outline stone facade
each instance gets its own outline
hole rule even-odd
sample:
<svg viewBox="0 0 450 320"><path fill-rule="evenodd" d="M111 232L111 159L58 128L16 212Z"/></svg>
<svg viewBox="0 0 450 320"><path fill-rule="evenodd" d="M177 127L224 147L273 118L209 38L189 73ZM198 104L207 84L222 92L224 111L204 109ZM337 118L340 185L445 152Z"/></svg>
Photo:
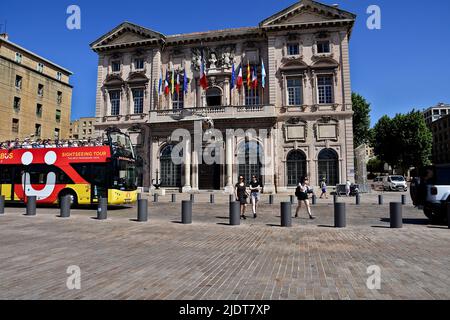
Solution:
<svg viewBox="0 0 450 320"><path fill-rule="evenodd" d="M0 140L8 140L18 138L22 140L28 137L39 137L43 139L68 138L71 112L72 87L69 83L71 72L27 50L8 40L7 35L0 35Z"/></svg>
<svg viewBox="0 0 450 320"><path fill-rule="evenodd" d="M85 117L77 120L71 121L70 126L70 139L81 140L95 139L98 137L98 133L95 129L96 117Z"/></svg>
<svg viewBox="0 0 450 320"><path fill-rule="evenodd" d="M129 133L137 147L143 187L150 187L161 180L163 186L178 188L184 191L211 190L231 190L241 174L247 179L253 174L261 176L266 192L285 192L294 188L301 176L309 176L313 185L318 185L320 179L325 178L330 185L354 179L354 159L349 50L349 40L356 16L334 6L325 5L309 0L303 0L261 22L258 27L231 29L169 36L126 22L92 43L91 47L99 55L96 113L96 130L101 131L110 126L116 126ZM174 144L170 137L174 130L182 128L194 133L196 127L219 129L226 138L218 141L219 149L225 160L223 164L207 165L202 163L204 148L195 144L195 138L190 138L183 153L183 163L179 165L170 164L166 158ZM163 80L173 71L180 76L182 84L185 71L188 83L183 99L177 99L177 94L160 95L159 84L162 75ZM232 88L232 67L234 63L236 78L241 66L245 83L247 79L247 67L257 70L258 89ZM267 132L265 139L253 135L228 137L225 132L230 129L254 130ZM238 160L250 149L256 149L263 158L274 160L252 163ZM200 69L202 58L205 64L208 83L206 91L200 85ZM262 60L266 71L265 88L262 88Z"/></svg>
<svg viewBox="0 0 450 320"><path fill-rule="evenodd" d="M450 164L450 114L438 119L431 123L431 129L433 136L433 143L432 156L434 164Z"/></svg>

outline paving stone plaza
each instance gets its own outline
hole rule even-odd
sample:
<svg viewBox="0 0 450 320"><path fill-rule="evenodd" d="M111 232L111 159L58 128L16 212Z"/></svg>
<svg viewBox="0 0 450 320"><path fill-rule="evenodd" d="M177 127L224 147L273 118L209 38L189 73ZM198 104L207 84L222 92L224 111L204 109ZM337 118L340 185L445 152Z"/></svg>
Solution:
<svg viewBox="0 0 450 320"><path fill-rule="evenodd" d="M216 204L210 204L208 194L197 195L193 207L193 225L180 224L180 201L190 196L179 197L174 205L169 195L161 198L157 204L149 201L149 222L136 223L136 207L110 208L107 221L97 221L95 208L73 209L69 219L59 218L58 208L38 208L36 217L24 217L25 207L7 207L4 215L0 216L0 299L192 299L196 300L221 299L229 300L294 299L450 299L450 264L449 231L446 226L429 225L423 214L409 203L403 207L404 228L400 229L389 229L389 201L399 201L400 193L385 194L385 205L378 205L375 194L363 196L361 206L356 206L353 198L339 198L347 204L347 229L334 229L332 200L319 200L313 211L318 219L309 220L304 209L291 228L280 228L280 201L287 201L288 197L276 196L274 205L269 205L267 197L262 198L258 219L249 218L238 226L228 226L228 196L216 195ZM81 290L69 290L66 284L68 266L78 266L81 271ZM373 291L367 287L368 266L379 266L381 274L381 288Z"/></svg>

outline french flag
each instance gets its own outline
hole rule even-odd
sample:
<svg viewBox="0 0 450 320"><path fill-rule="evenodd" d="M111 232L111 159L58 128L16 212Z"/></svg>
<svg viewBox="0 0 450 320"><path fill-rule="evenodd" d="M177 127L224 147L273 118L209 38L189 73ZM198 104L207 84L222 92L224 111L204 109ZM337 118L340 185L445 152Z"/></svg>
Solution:
<svg viewBox="0 0 450 320"><path fill-rule="evenodd" d="M203 56L203 51L202 53L201 59L200 76L200 83L201 87L205 90L208 88L208 84L206 72L206 69Z"/></svg>
<svg viewBox="0 0 450 320"><path fill-rule="evenodd" d="M238 89L242 89L241 88L243 84L243 83L242 66L242 64L239 69L239 71L238 76L236 81L236 85Z"/></svg>
<svg viewBox="0 0 450 320"><path fill-rule="evenodd" d="M165 95L169 95L170 91L169 84L169 72L167 71L166 73L166 77L164 83L164 91Z"/></svg>

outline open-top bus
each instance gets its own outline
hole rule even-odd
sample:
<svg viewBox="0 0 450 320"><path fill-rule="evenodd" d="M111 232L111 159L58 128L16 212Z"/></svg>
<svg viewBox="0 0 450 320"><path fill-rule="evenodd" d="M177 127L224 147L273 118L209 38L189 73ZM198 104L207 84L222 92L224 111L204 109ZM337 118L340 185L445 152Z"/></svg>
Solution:
<svg viewBox="0 0 450 320"><path fill-rule="evenodd" d="M100 197L107 197L109 205L117 205L133 203L137 201L137 191L135 161L135 155L130 137L116 128L108 128L105 132L105 138L102 146L39 148L0 150L0 191L7 202L26 202L28 196L37 196L37 204L58 204L63 196L70 195L73 205L85 205L97 203Z"/></svg>

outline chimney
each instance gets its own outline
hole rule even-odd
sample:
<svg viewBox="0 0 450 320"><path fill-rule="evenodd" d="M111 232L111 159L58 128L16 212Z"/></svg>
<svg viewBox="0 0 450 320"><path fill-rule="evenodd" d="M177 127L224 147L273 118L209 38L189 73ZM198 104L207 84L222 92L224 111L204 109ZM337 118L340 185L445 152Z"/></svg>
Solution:
<svg viewBox="0 0 450 320"><path fill-rule="evenodd" d="M7 33L1 33L0 35L0 39L1 38L5 40L8 40L9 38Z"/></svg>

